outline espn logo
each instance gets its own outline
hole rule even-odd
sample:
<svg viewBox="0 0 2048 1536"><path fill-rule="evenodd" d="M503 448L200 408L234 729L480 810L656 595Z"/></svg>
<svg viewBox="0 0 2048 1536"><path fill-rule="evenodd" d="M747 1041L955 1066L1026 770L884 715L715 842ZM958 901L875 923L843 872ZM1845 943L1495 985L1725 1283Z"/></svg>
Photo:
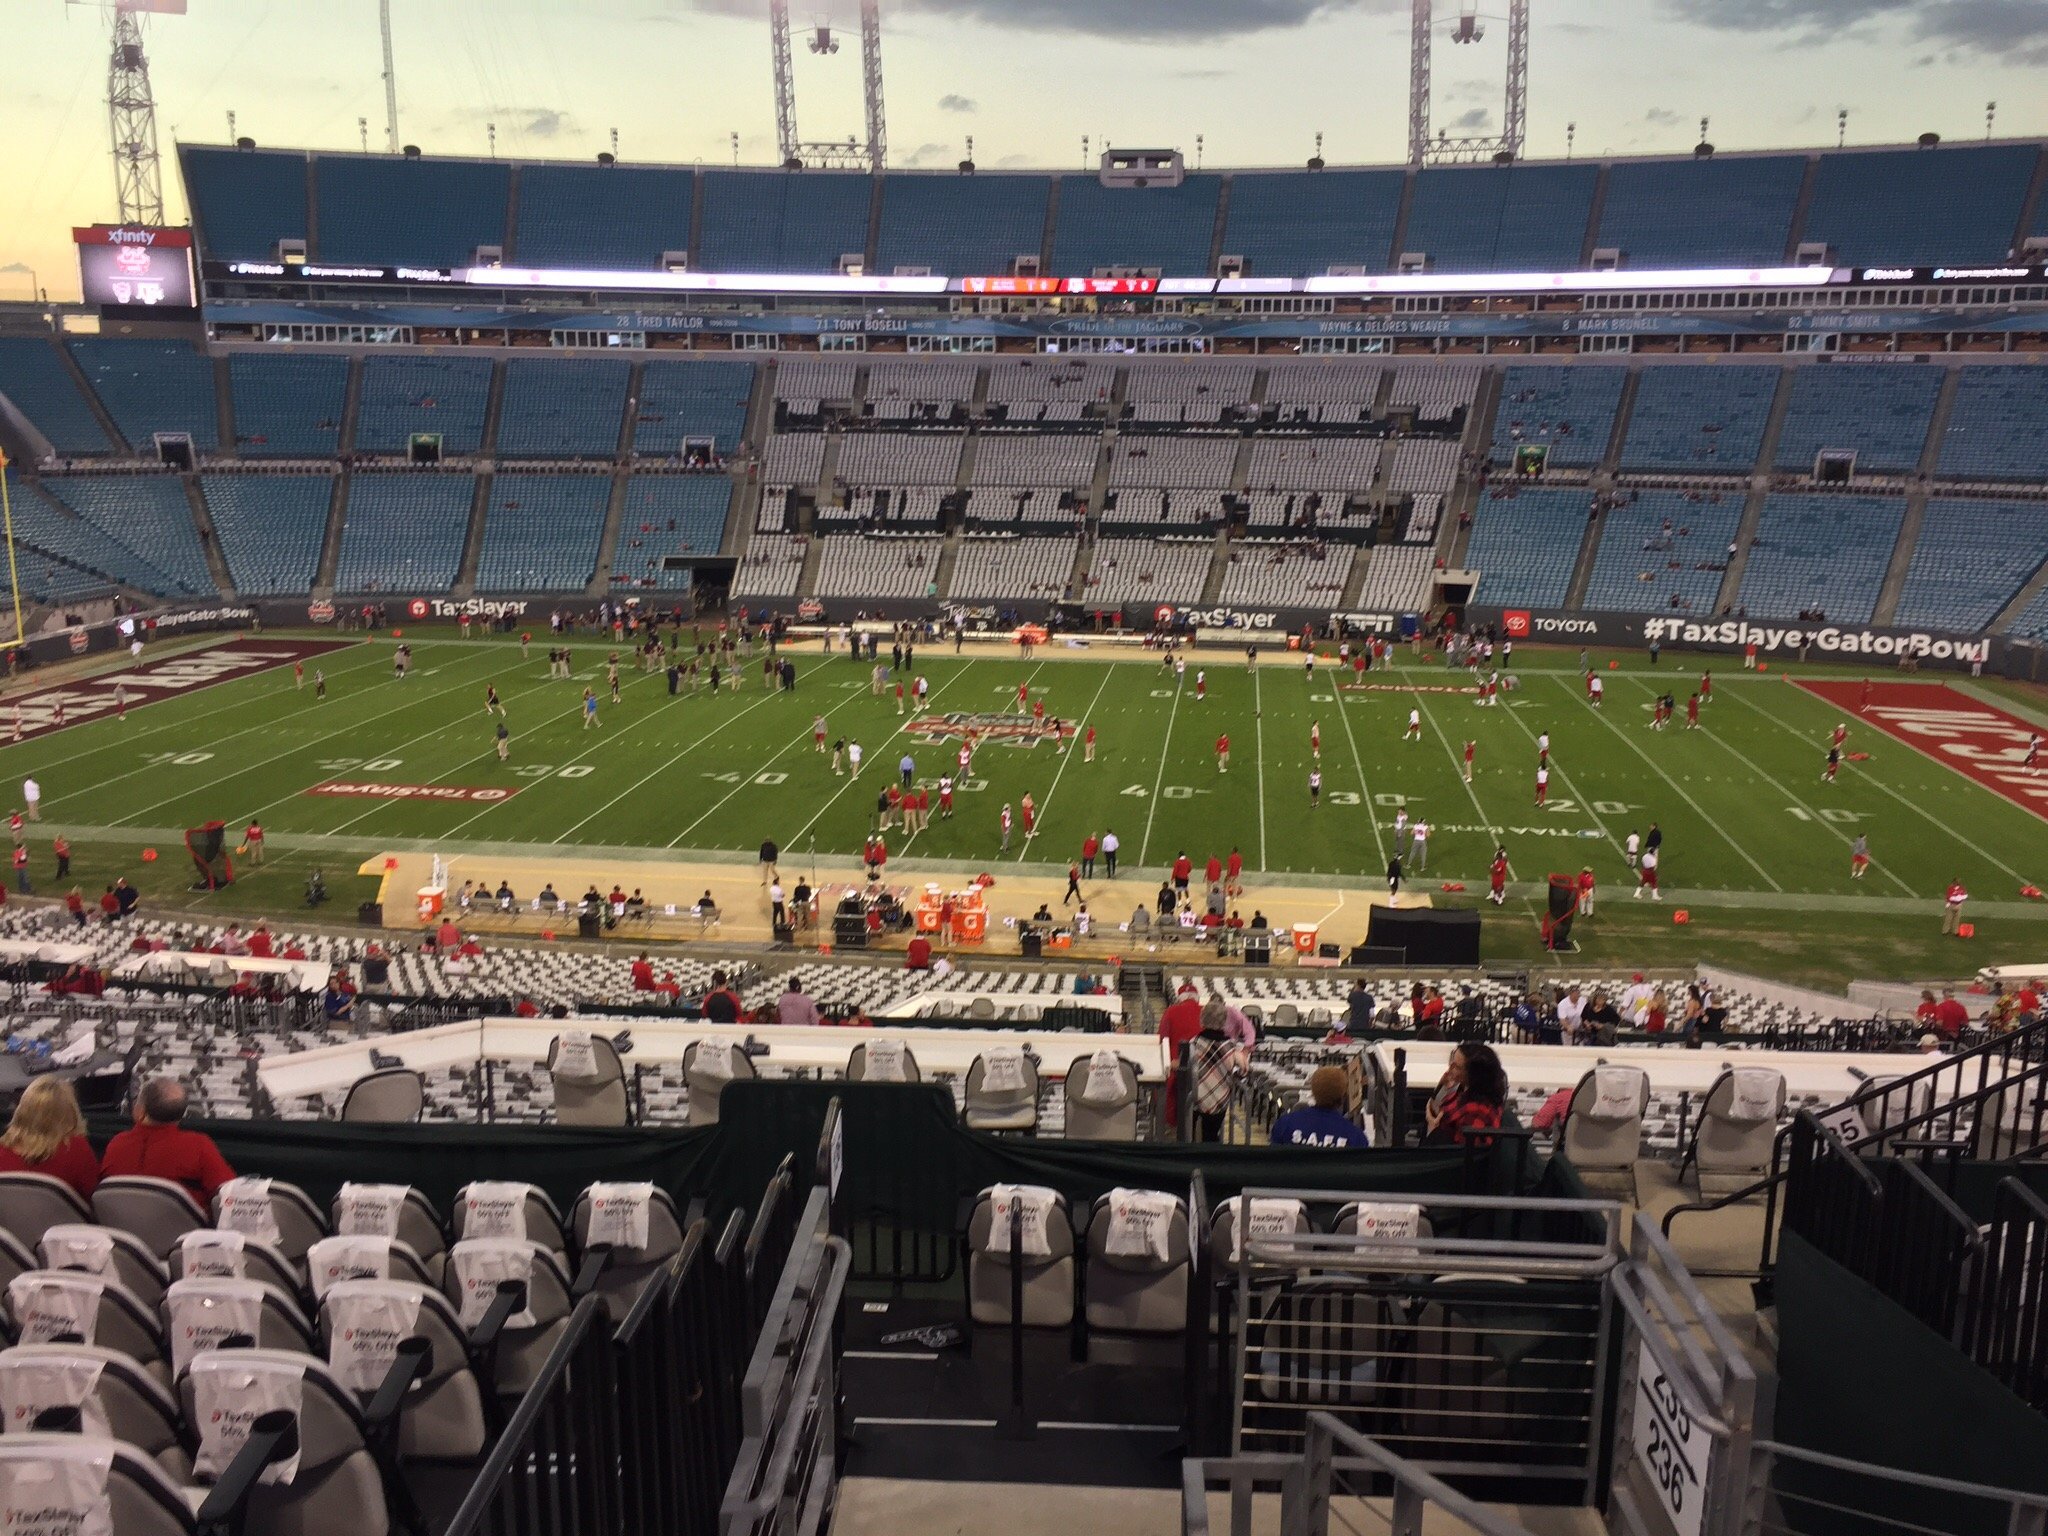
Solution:
<svg viewBox="0 0 2048 1536"><path fill-rule="evenodd" d="M1530 612L1525 610L1508 610L1502 614L1502 632L1508 639L1527 638L1532 634L1532 620Z"/></svg>

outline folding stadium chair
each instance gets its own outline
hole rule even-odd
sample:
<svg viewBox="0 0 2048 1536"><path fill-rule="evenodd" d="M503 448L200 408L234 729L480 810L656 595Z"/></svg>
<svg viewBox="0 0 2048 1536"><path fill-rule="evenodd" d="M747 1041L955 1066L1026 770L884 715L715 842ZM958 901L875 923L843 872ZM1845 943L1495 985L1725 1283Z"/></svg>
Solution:
<svg viewBox="0 0 2048 1536"><path fill-rule="evenodd" d="M145 1307L155 1308L170 1280L165 1268L133 1234L102 1226L68 1224L49 1228L38 1245L41 1267L56 1270L76 1269L115 1279Z"/></svg>
<svg viewBox="0 0 2048 1536"><path fill-rule="evenodd" d="M622 1127L631 1122L630 1103L623 1063L613 1042L600 1036L590 1035L587 1040L593 1056L590 1073L569 1077L556 1072L556 1063L564 1042L560 1035L551 1040L545 1064L553 1076L555 1099L554 1121L560 1125Z"/></svg>
<svg viewBox="0 0 2048 1536"><path fill-rule="evenodd" d="M569 1224L578 1250L589 1264L595 1245L608 1243L601 1268L590 1287L608 1299L613 1319L622 1321L646 1285L682 1250L683 1228L671 1196L665 1191L651 1186L642 1191L620 1186L593 1185L580 1193L570 1213ZM629 1209L643 1193L646 1201L645 1241L631 1244L606 1239L607 1218L598 1219L599 1238L591 1239L594 1196L604 1196L612 1212L609 1221L629 1225L633 1219L629 1210L620 1210L621 1199Z"/></svg>
<svg viewBox="0 0 2048 1536"><path fill-rule="evenodd" d="M45 1344L0 1350L0 1396L12 1402L68 1407L81 1413L80 1432L105 1434L144 1453L174 1482L188 1483L192 1475L190 1459L183 1444L177 1405L170 1392L133 1359L112 1349L79 1344ZM28 1429L54 1427L31 1422Z"/></svg>
<svg viewBox="0 0 2048 1536"><path fill-rule="evenodd" d="M1149 1190L1116 1190L1095 1200L1088 1222L1083 1280L1084 1312L1090 1341L1099 1335L1164 1335L1184 1333L1189 1325L1193 1270L1187 1206L1180 1198Z"/></svg>
<svg viewBox="0 0 2048 1536"><path fill-rule="evenodd" d="M457 1460L479 1456L487 1444L491 1421L482 1384L471 1364L469 1339L452 1304L438 1289L396 1280L344 1280L329 1287L318 1316L318 1333L331 1370L366 1405L382 1388L406 1339L422 1339L427 1346L420 1373L405 1393L398 1413L397 1450L404 1459Z"/></svg>
<svg viewBox="0 0 2048 1536"><path fill-rule="evenodd" d="M346 1123L408 1124L420 1121L425 1103L425 1083L419 1072L404 1068L386 1068L366 1074L350 1086L340 1112L340 1119Z"/></svg>
<svg viewBox="0 0 2048 1536"><path fill-rule="evenodd" d="M90 1215L82 1219L132 1232L156 1255L167 1258L183 1233L212 1225L205 1209L180 1185L172 1181L142 1176L119 1176L103 1179L93 1192Z"/></svg>
<svg viewBox="0 0 2048 1536"><path fill-rule="evenodd" d="M418 1257L433 1285L440 1285L446 1257L446 1235L441 1215L420 1190L407 1186L379 1186L344 1184L331 1205L332 1229L336 1235L382 1235L403 1243ZM379 1198L380 1190L390 1198Z"/></svg>
<svg viewBox="0 0 2048 1536"><path fill-rule="evenodd" d="M71 1433L25 1433L0 1436L0 1475L12 1482L19 1471L30 1471L40 1477L56 1476L80 1501L84 1517L80 1530L111 1530L121 1536L196 1536L197 1525L183 1488L141 1449L111 1439Z"/></svg>
<svg viewBox="0 0 2048 1536"><path fill-rule="evenodd" d="M110 1349L131 1359L161 1380L169 1381L169 1363L165 1343L154 1317L113 1280L74 1271L34 1270L14 1278L7 1290L7 1308L16 1339L23 1344L76 1342Z"/></svg>
<svg viewBox="0 0 2048 1536"><path fill-rule="evenodd" d="M689 1123L692 1127L718 1124L720 1112L720 1097L727 1081L755 1079L757 1073L751 1057L734 1040L728 1053L705 1049L710 1042L699 1040L686 1046L682 1062L683 1074L688 1087Z"/></svg>
<svg viewBox="0 0 2048 1536"><path fill-rule="evenodd" d="M1649 1075L1638 1068L1600 1065L1585 1073L1573 1091L1559 1135L1559 1147L1590 1187L1623 1188L1632 1203L1640 1203L1636 1175L1643 1121L1650 1099Z"/></svg>
<svg viewBox="0 0 2048 1536"><path fill-rule="evenodd" d="M1065 1111L1064 1132L1066 1139L1127 1142L1136 1141L1140 1084L1137 1067L1121 1056L1103 1052L1073 1058L1062 1084Z"/></svg>
<svg viewBox="0 0 2048 1536"><path fill-rule="evenodd" d="M269 1349L238 1349L201 1354L179 1378L178 1395L185 1419L197 1432L196 1471L202 1480L218 1479L240 1448L241 1440L223 1430L249 1422L249 1410L291 1412L298 1452L288 1476L259 1481L248 1493L244 1528L252 1532L290 1532L305 1536L386 1536L391 1528L384 1476L366 1442L366 1427L353 1397L320 1358ZM223 1418L218 1410L231 1403L243 1411Z"/></svg>
<svg viewBox="0 0 2048 1536"><path fill-rule="evenodd" d="M1778 1126L1788 1096L1785 1074L1770 1068L1730 1067L1720 1072L1700 1102L1698 1117L1680 1166L1691 1164L1702 1196L1729 1194L1763 1178L1769 1173Z"/></svg>
<svg viewBox="0 0 2048 1536"><path fill-rule="evenodd" d="M1071 1216L1065 1197L1050 1189L1023 1189L1018 1192L1042 1214L1043 1252L1034 1253L1028 1236L1022 1258L1022 1326L1048 1329L1070 1327L1075 1317L1076 1266ZM965 1235L969 1259L965 1273L967 1309L971 1323L990 1326L1007 1326L1013 1317L1011 1237L1007 1221L998 1221L995 1208L1000 1185L981 1191L970 1212Z"/></svg>
<svg viewBox="0 0 2048 1536"><path fill-rule="evenodd" d="M34 1248L48 1227L61 1224L89 1224L94 1220L91 1209L68 1184L48 1175L24 1172L0 1173L0 1228L27 1247Z"/></svg>
<svg viewBox="0 0 2048 1536"><path fill-rule="evenodd" d="M971 1129L998 1131L1032 1131L1036 1130L1039 1075L1037 1063L1028 1053L1014 1058L1020 1069L1013 1074L1018 1085L1007 1086L1002 1058L998 1056L995 1073L1004 1086L992 1087L988 1085L992 1052L983 1052L972 1061L965 1081L963 1119Z"/></svg>
<svg viewBox="0 0 2048 1536"><path fill-rule="evenodd" d="M0 1292L4 1292L6 1286L17 1275L42 1267L36 1254L5 1230L0 1228Z"/></svg>
<svg viewBox="0 0 2048 1536"><path fill-rule="evenodd" d="M160 1311L171 1347L174 1371L182 1371L200 1354L227 1346L311 1353L313 1345L312 1329L296 1298L296 1294L259 1281L208 1276L177 1280L166 1290Z"/></svg>
<svg viewBox="0 0 2048 1536"><path fill-rule="evenodd" d="M567 1323L572 1301L570 1281L558 1255L536 1241L505 1238L462 1239L452 1246L443 1285L473 1343L483 1349L491 1386L503 1401L515 1400L531 1384ZM489 1338L477 1340L478 1328L488 1320L502 1284L516 1284L521 1303Z"/></svg>
<svg viewBox="0 0 2048 1536"><path fill-rule="evenodd" d="M208 1229L196 1229L181 1237L166 1261L166 1272L172 1282L187 1278L212 1277L256 1280L287 1294L295 1294L303 1283L299 1270L276 1247L240 1234Z"/></svg>
<svg viewBox="0 0 2048 1536"><path fill-rule="evenodd" d="M277 1180L235 1179L216 1192L213 1203L214 1225L274 1246L291 1264L302 1269L308 1249L329 1233L326 1216L300 1187Z"/></svg>
<svg viewBox="0 0 2048 1536"><path fill-rule="evenodd" d="M558 1208L545 1192L532 1185L502 1184L496 1185L480 1182L463 1186L457 1191L450 1221L451 1236L458 1241L471 1236L515 1235L541 1244L566 1268L568 1247L564 1224ZM480 1223L482 1215L497 1211L494 1221L502 1220L504 1202L517 1198L516 1215L502 1233L496 1229L471 1233L472 1223ZM523 1198L514 1195L513 1191L523 1191Z"/></svg>
<svg viewBox="0 0 2048 1536"><path fill-rule="evenodd" d="M850 1053L845 1074L848 1081L889 1081L919 1083L923 1081L920 1067L912 1050L901 1040L892 1042L870 1041L857 1044ZM887 1046L895 1046L893 1054L894 1068L893 1072L872 1057L891 1056ZM871 1046L880 1048L871 1056Z"/></svg>

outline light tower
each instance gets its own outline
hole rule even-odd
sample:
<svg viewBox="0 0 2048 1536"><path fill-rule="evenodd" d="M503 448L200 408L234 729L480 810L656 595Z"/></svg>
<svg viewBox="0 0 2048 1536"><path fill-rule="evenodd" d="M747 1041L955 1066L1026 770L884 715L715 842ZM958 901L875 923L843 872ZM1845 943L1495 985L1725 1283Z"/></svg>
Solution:
<svg viewBox="0 0 2048 1536"><path fill-rule="evenodd" d="M1500 134L1453 137L1443 132L1431 138L1433 0L1411 0L1411 49L1409 157L1410 165L1471 163L1520 157L1525 136L1529 27L1528 0L1509 0L1505 100ZM1485 36L1484 19L1476 11L1475 0L1462 0L1459 15L1449 35L1455 44L1474 44Z"/></svg>
<svg viewBox="0 0 2048 1536"><path fill-rule="evenodd" d="M165 221L152 89L140 26L133 11L152 8L146 0L115 0L108 78L109 125L120 220L123 224L160 225Z"/></svg>
<svg viewBox="0 0 2048 1536"><path fill-rule="evenodd" d="M771 41L779 156L784 165L807 165L830 169L863 169L878 173L886 166L886 133L883 97L879 0L861 0L861 20L866 141L850 137L843 141L802 141L797 133L788 0L770 0ZM827 18L814 22L808 47L813 54L835 54L840 46Z"/></svg>

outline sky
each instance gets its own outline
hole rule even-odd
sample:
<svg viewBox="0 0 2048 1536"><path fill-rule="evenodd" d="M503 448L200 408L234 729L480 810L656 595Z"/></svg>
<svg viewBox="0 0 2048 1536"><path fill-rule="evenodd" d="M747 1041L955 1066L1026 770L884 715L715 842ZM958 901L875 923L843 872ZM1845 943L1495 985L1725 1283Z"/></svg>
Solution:
<svg viewBox="0 0 2048 1536"><path fill-rule="evenodd" d="M1080 168L1083 136L1124 147L1176 147L1208 167L1301 165L1317 148L1331 164L1400 162L1406 149L1408 0L882 0L890 165L952 166L972 147L980 166ZM1704 115L1721 150L1833 145L1844 107L1849 144L1982 138L1991 100L1999 137L2048 134L2048 0L1532 0L1527 156L1562 157L1571 123L1576 156L1689 152ZM587 160L612 145L626 161L732 164L773 162L775 133L765 0L392 0L401 139L431 154L488 154L493 123L500 157ZM381 149L385 124L376 0L188 0L188 15L150 18L146 28L171 222L185 218L172 141L224 143L229 127L267 147L362 148L359 118ZM0 75L0 298L29 298L31 270L52 299L77 296L69 228L117 215L106 120L107 17L98 5L67 0L7 0L10 24ZM861 129L859 0L795 0L798 126L804 138L842 137ZM1507 25L1495 18L1478 45L1436 44L1434 123L1460 131L1498 130ZM805 42L819 18L844 33L838 54L813 58ZM1475 0L1482 17L1505 13L1508 0ZM1437 0L1440 30L1461 0Z"/></svg>

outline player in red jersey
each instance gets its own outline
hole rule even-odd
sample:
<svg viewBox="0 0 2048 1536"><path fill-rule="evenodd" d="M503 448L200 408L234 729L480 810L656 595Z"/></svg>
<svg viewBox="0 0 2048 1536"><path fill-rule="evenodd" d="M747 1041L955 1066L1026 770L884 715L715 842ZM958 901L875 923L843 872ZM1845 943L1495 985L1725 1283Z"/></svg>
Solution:
<svg viewBox="0 0 2048 1536"><path fill-rule="evenodd" d="M953 812L954 780L949 776L943 776L940 781L939 794L940 814L942 819L951 819Z"/></svg>
<svg viewBox="0 0 2048 1536"><path fill-rule="evenodd" d="M1221 734L1217 739L1215 749L1219 773L1227 773L1230 754L1230 740L1227 734Z"/></svg>
<svg viewBox="0 0 2048 1536"><path fill-rule="evenodd" d="M1241 879L1243 868L1243 858L1241 852L1233 845L1226 863L1226 893L1234 895L1242 890Z"/></svg>
<svg viewBox="0 0 2048 1536"><path fill-rule="evenodd" d="M1029 703L1029 686L1028 681L1019 684L1017 692L1016 712L1023 713L1027 711Z"/></svg>
<svg viewBox="0 0 2048 1536"><path fill-rule="evenodd" d="M1476 750L1476 742L1468 739L1463 745L1463 777L1466 784L1471 784Z"/></svg>
<svg viewBox="0 0 2048 1536"><path fill-rule="evenodd" d="M1084 762L1092 762L1095 756L1096 736L1096 729L1091 724L1086 730L1084 736Z"/></svg>
<svg viewBox="0 0 2048 1536"><path fill-rule="evenodd" d="M1043 730L1046 712L1044 700L1041 698L1033 701L1032 708L1032 715L1035 728L1041 731Z"/></svg>
<svg viewBox="0 0 2048 1536"><path fill-rule="evenodd" d="M1698 693L1700 698L1703 703L1711 701L1712 680L1710 671L1702 671Z"/></svg>
<svg viewBox="0 0 2048 1536"><path fill-rule="evenodd" d="M1837 723L1831 733L1829 745L1835 748L1841 748L1846 746L1847 731L1845 723Z"/></svg>
<svg viewBox="0 0 2048 1536"><path fill-rule="evenodd" d="M1841 753L1838 747L1830 747L1828 751L1823 775L1822 782L1831 784L1836 782L1841 760Z"/></svg>
<svg viewBox="0 0 2048 1536"><path fill-rule="evenodd" d="M1025 836L1027 840L1035 836L1036 807L1032 796L1027 792L1020 798L1020 806Z"/></svg>
<svg viewBox="0 0 2048 1536"><path fill-rule="evenodd" d="M1312 756L1320 758L1320 733L1319 722L1312 720L1310 733Z"/></svg>
<svg viewBox="0 0 2048 1536"><path fill-rule="evenodd" d="M1867 712L1870 706L1872 691L1872 683L1866 678L1862 683L1859 704L1858 708L1859 712Z"/></svg>
<svg viewBox="0 0 2048 1536"><path fill-rule="evenodd" d="M1689 697L1687 705L1687 729L1698 729L1699 717L1700 696L1696 693Z"/></svg>
<svg viewBox="0 0 2048 1536"><path fill-rule="evenodd" d="M1539 767L1536 774L1535 789L1535 805L1540 806L1546 805L1549 774L1547 767Z"/></svg>
<svg viewBox="0 0 2048 1536"><path fill-rule="evenodd" d="M1497 847L1489 872L1489 901L1496 906L1503 905L1505 900L1505 887L1510 871L1509 860L1504 847Z"/></svg>

